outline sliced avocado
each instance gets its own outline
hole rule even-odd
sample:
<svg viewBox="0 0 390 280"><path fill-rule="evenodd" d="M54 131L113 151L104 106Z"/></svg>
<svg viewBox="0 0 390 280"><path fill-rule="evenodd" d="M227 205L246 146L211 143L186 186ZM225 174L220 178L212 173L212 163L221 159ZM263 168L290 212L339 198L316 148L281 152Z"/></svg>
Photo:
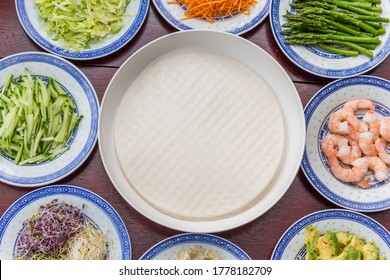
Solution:
<svg viewBox="0 0 390 280"><path fill-rule="evenodd" d="M354 234L343 231L338 231L340 232L336 232L336 236L340 245L340 246L345 247L350 244L351 241L354 235Z"/></svg>
<svg viewBox="0 0 390 280"><path fill-rule="evenodd" d="M328 230L325 234L318 239L318 243L317 245L319 253L319 258L322 259L329 259L336 256L340 253L340 247L335 233Z"/></svg>
<svg viewBox="0 0 390 280"><path fill-rule="evenodd" d="M310 225L305 228L305 240L304 240L306 247L306 260L315 260L318 258L319 254L317 246L318 240L320 236L320 234L316 228L312 225Z"/></svg>
<svg viewBox="0 0 390 280"><path fill-rule="evenodd" d="M356 234L345 231L340 231L336 232L328 231L322 236L317 229L312 225L306 227L305 231L306 233L305 239L306 251L307 251L306 258L308 260L384 260L388 259L384 255L380 255L379 248L374 241L366 242L366 239L356 235Z"/></svg>
<svg viewBox="0 0 390 280"><path fill-rule="evenodd" d="M363 259L366 260L378 260L379 258L379 249L374 242L369 242L362 247L362 251Z"/></svg>
<svg viewBox="0 0 390 280"><path fill-rule="evenodd" d="M360 260L362 259L362 255L360 251L354 249L351 245L347 245L341 253L337 256L332 258L332 260Z"/></svg>
<svg viewBox="0 0 390 280"><path fill-rule="evenodd" d="M352 238L350 245L351 243L351 245L355 250L362 251L363 247L366 243L365 239L356 235L355 234Z"/></svg>

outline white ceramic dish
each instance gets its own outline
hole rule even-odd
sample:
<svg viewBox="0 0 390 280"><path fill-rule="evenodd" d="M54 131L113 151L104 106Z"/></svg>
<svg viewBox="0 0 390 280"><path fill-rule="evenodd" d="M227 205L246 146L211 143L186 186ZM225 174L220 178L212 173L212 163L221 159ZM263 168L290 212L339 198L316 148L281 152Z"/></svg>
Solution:
<svg viewBox="0 0 390 280"><path fill-rule="evenodd" d="M251 30L258 25L265 19L269 12L270 0L261 0L252 8L249 16L243 14L222 18L217 18L213 24L201 19L182 20L184 16L185 9L180 5L172 4L168 4L168 1L164 0L153 0L153 4L165 20L177 29L182 30L201 29L223 31L239 35Z"/></svg>
<svg viewBox="0 0 390 280"><path fill-rule="evenodd" d="M85 49L78 52L71 50L64 49L61 44L61 42L53 40L54 35L48 35L44 28L42 23L39 18L38 14L38 10L33 1L19 0L15 0L16 10L21 24L26 32L34 42L47 51L65 58L77 60L88 60L106 56L120 49L133 39L142 26L147 14L149 7L149 0L143 0L131 1L126 10L126 13L130 14L130 16L125 17L125 23L121 31L114 35L108 37L97 43L91 44L90 49Z"/></svg>
<svg viewBox="0 0 390 280"><path fill-rule="evenodd" d="M189 250L196 246L201 246L206 249L219 252L222 260L250 260L250 258L244 251L234 244L227 240L214 235L206 234L184 233L166 239L156 244L141 256L140 260L176 260L176 254L180 249Z"/></svg>
<svg viewBox="0 0 390 280"><path fill-rule="evenodd" d="M390 54L390 24L384 24L383 26L386 30L385 34L378 37L383 42L373 51L375 56L371 59L363 54L356 57L348 57L332 54L323 50L309 46L296 46L285 44L284 37L281 33L282 25L288 21L283 16L286 12L291 10L290 4L292 0L274 0L271 2L270 15L270 21L272 30L277 43L285 55L294 63L302 69L319 76L331 78L343 78L350 77L365 73L377 66ZM384 9L380 17L390 17L390 1L384 0L381 5Z"/></svg>
<svg viewBox="0 0 390 280"><path fill-rule="evenodd" d="M364 212L368 212L385 210L390 208L390 183L389 179L379 183L375 180L370 172L371 181L372 187L365 189L360 188L353 184L348 183L344 183L336 179L331 172L327 159L321 151L321 143L323 138L329 133L328 126L328 120L330 113L336 110L349 100L360 98L366 98L372 100L375 104L375 108L377 116L390 116L390 82L380 78L369 76L358 76L360 77L348 78L335 81L318 91L308 103L305 108L306 128L306 142L304 154L301 166L306 176L315 189L326 198L339 206L352 210Z"/></svg>
<svg viewBox="0 0 390 280"><path fill-rule="evenodd" d="M234 228L249 222L266 212L279 200L288 189L298 170L304 147L304 123L302 105L296 90L286 73L275 60L259 47L240 37L223 32L193 30L195 31L182 31L165 36L150 43L138 51L124 63L115 75L107 88L102 104L99 125L99 147L105 168L111 180L118 191L126 200L132 206L143 215L156 222L165 226L186 232L216 232ZM220 219L205 221L191 221L177 218L166 214L148 204L131 185L122 170L116 154L114 125L117 108L131 83L146 66L162 55L175 49L185 47L196 47L230 57L243 63L257 73L268 82L276 95L285 119L285 136L288 140L285 144L285 156L277 177L258 203L235 215Z"/></svg>
<svg viewBox="0 0 390 280"><path fill-rule="evenodd" d="M349 210L341 210L331 209L316 212L308 215L302 218L289 227L279 240L272 254L271 259L274 260L304 260L306 255L306 250L304 242L305 234L305 227L309 225L314 225L319 231L322 234L328 231L347 231L353 233L366 239L367 242L374 241L380 250L380 254L390 259L390 234L388 230L371 218L365 215Z"/></svg>
<svg viewBox="0 0 390 280"><path fill-rule="evenodd" d="M18 238L18 232L22 229L24 221L30 218L40 205L45 205L55 199L68 203L81 209L84 203L85 206L82 213L94 223L102 232L108 236L109 241L109 254L108 259L131 259L131 245L129 236L126 227L118 214L112 206L101 197L86 189L74 186L64 185L54 185L35 190L21 197L9 207L0 219L0 259L15 259L15 250Z"/></svg>
<svg viewBox="0 0 390 280"><path fill-rule="evenodd" d="M70 145L70 149L53 160L44 162L40 164L26 165L16 165L9 159L1 155L0 158L0 180L5 183L22 187L35 187L49 184L59 180L70 174L78 168L88 157L92 151L97 141L98 120L99 112L99 102L94 89L86 76L76 67L66 60L50 54L38 52L28 52L12 55L0 60L0 88L2 88L8 75L13 74L15 79L20 75L25 75L25 68L29 69L32 75L48 76L57 81L74 100L79 114L84 116L67 144Z"/></svg>

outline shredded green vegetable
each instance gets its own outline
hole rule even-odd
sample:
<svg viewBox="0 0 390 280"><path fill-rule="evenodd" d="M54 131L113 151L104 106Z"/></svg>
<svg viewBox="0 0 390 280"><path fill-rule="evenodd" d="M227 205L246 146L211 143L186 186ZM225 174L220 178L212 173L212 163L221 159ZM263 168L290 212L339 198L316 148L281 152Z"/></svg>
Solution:
<svg viewBox="0 0 390 280"><path fill-rule="evenodd" d="M55 34L54 40L61 40L65 49L72 49L77 52L81 50L90 48L90 44L100 41L108 35L116 34L121 30L124 25L125 9L131 0L38 0L34 1L39 10L39 17L44 23L45 29L50 35Z"/></svg>
<svg viewBox="0 0 390 280"><path fill-rule="evenodd" d="M25 69L26 75L13 80L13 75L9 75L0 93L0 152L9 158L13 159L15 163L20 165L38 163L53 159L58 155L68 150L69 146L66 144L74 129L83 117L76 112L75 103L56 81L49 77L43 78L36 76L32 76L29 70Z"/></svg>

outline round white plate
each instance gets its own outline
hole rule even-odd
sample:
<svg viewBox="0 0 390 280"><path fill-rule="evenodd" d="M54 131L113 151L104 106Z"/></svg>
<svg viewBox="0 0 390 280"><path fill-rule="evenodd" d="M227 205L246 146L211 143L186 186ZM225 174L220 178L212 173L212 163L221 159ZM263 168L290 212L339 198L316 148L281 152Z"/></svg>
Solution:
<svg viewBox="0 0 390 280"><path fill-rule="evenodd" d="M17 13L22 26L31 39L41 47L49 52L69 59L80 60L88 60L106 56L118 50L131 41L140 29L146 17L149 6L149 0L130 1L125 13L131 14L125 18L124 27L117 34L109 36L102 41L90 45L90 49L86 49L76 52L69 50L63 48L60 41L53 40L54 36L47 34L39 17L38 13L38 9L35 5L34 1L19 0L15 0Z"/></svg>
<svg viewBox="0 0 390 280"><path fill-rule="evenodd" d="M268 14L270 5L270 0L259 0L255 7L252 8L250 15L241 14L233 16L221 18L217 18L212 24L205 20L197 19L183 20L185 10L183 6L176 4L168 4L166 0L152 0L155 6L164 19L174 27L180 30L202 29L228 32L236 35L242 34L254 28L264 20Z"/></svg>
<svg viewBox="0 0 390 280"><path fill-rule="evenodd" d="M0 88L2 88L8 75L12 73L15 79L20 75L25 75L25 68L29 69L31 74L46 77L50 77L57 81L63 88L74 100L79 115L84 116L68 141L67 145L70 145L70 149L54 159L39 164L25 165L15 165L13 161L0 154L0 181L12 185L24 187L35 187L49 184L59 180L70 174L74 171L85 161L92 151L97 141L97 137L99 110L99 102L94 89L86 76L77 68L72 64L66 60L50 54L38 52L28 52L12 55L0 60Z"/></svg>
<svg viewBox="0 0 390 280"><path fill-rule="evenodd" d="M356 57L348 57L327 52L311 46L295 46L286 44L284 40L284 35L281 34L282 29L282 25L288 21L283 16L286 12L292 10L290 6L291 0L272 0L270 11L270 21L272 30L277 43L286 56L299 67L313 74L324 77L333 78L343 78L355 76L366 72L379 65L390 53L390 24L384 24L383 26L386 30L385 34L378 37L382 42L373 52L375 56L371 59L363 54ZM382 17L390 17L390 0L383 0L381 5L383 8Z"/></svg>
<svg viewBox="0 0 390 280"><path fill-rule="evenodd" d="M145 216L154 221L165 226L185 232L216 232L234 228L249 222L266 212L279 200L288 189L296 174L300 164L304 148L305 136L303 110L299 96L292 82L286 73L272 57L256 45L238 36L223 32L198 30L176 32L160 38L150 43L138 51L125 62L117 72L111 81L105 93L102 103L99 122L99 147L104 166L112 182L124 199L138 211ZM173 217L153 207L142 198L129 182L123 172L119 161L116 155L115 136L114 126L117 108L130 85L142 70L153 61L163 55L173 50L186 47L193 48L199 48L235 59L246 65L267 81L275 94L281 108L285 123L285 154L280 170L273 183L256 203L247 209L229 217L206 221L191 221Z"/></svg>
<svg viewBox="0 0 390 280"><path fill-rule="evenodd" d="M365 215L349 210L343 210L331 209L316 212L308 215L302 218L289 227L279 240L272 254L271 259L274 260L304 260L306 256L306 250L304 242L305 236L305 228L309 225L314 225L322 235L327 231L345 231L353 233L361 237L365 238L367 242L374 241L379 248L380 254L385 256L390 260L390 234L388 230L371 218Z"/></svg>
<svg viewBox="0 0 390 280"><path fill-rule="evenodd" d="M187 250L191 249L195 246L201 246L206 249L217 251L221 254L221 260L250 260L250 258L244 251L234 244L227 240L217 236L208 234L184 233L186 234L180 234L166 239L156 244L141 256L140 260L176 260L176 254L179 250L183 249Z"/></svg>
<svg viewBox="0 0 390 280"><path fill-rule="evenodd" d="M45 205L55 199L68 203L81 209L84 204L85 206L82 213L94 223L102 232L108 236L109 244L109 252L108 259L131 259L131 245L129 236L126 227L118 214L112 206L101 197L86 189L74 186L64 185L54 185L35 190L23 196L11 205L2 216L0 220L0 259L15 259L15 250L18 238L18 232L22 229L24 221L30 219L33 214L41 205Z"/></svg>
<svg viewBox="0 0 390 280"><path fill-rule="evenodd" d="M369 76L360 76L352 78L348 78L335 81L329 84L317 92L305 107L306 130L306 142L304 154L301 166L306 176L315 189L327 199L340 206L348 209L365 212L386 210L390 208L390 178L380 183L379 183L371 176L371 187L366 189L357 187L353 184L341 182L334 177L330 170L327 159L323 154L321 150L321 143L323 138L329 133L328 126L328 119L330 114L341 107L346 101L358 98L366 98L372 100L375 104L375 111L378 116L390 116L390 82L380 78Z"/></svg>

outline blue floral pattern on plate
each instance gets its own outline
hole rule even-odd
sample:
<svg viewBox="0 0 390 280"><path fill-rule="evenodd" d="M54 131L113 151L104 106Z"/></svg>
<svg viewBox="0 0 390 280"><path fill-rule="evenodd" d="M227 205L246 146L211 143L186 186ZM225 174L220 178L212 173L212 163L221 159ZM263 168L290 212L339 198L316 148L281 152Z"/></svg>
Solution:
<svg viewBox="0 0 390 280"><path fill-rule="evenodd" d="M208 234L186 233L184 234L180 234L166 239L158 243L151 248L141 256L141 260L171 259L175 259L175 253L180 249L186 247L186 249L190 249L195 245L200 245L208 249L214 250L218 250L221 254L222 259L250 260L250 257L241 249L229 241L214 235Z"/></svg>
<svg viewBox="0 0 390 280"><path fill-rule="evenodd" d="M317 92L307 104L304 111L306 124L306 144L301 166L304 173L314 188L327 199L340 206L348 209L365 212L386 210L390 208L390 183L389 179L379 184L373 177L372 179L372 186L366 189L362 189L351 184L344 183L335 179L320 148L322 139L328 132L327 123L330 113L336 110L349 100L360 98L366 98L372 100L375 105L375 111L378 116L390 116L390 82L384 79L371 76L358 76L360 77L347 78L335 81L329 84Z"/></svg>
<svg viewBox="0 0 390 280"><path fill-rule="evenodd" d="M259 1L251 10L251 15L238 15L221 18L216 18L214 23L211 24L204 20L199 19L183 20L185 8L179 5L169 4L164 0L153 0L153 4L165 20L174 27L180 30L202 29L206 29L219 31L223 31L238 35L242 34L254 28L264 20L268 14L271 0Z"/></svg>
<svg viewBox="0 0 390 280"><path fill-rule="evenodd" d="M9 207L0 219L0 259L13 259L18 236L18 232L22 229L23 222L31 217L38 207L47 203L56 198L60 201L64 201L80 208L84 204L83 214L95 223L99 229L101 229L103 233L108 235L109 241L109 259L131 259L131 242L126 227L118 213L115 210L106 200L94 193L86 189L80 187L67 185L53 185L35 190L21 197Z"/></svg>
<svg viewBox="0 0 390 280"><path fill-rule="evenodd" d="M126 10L130 15L125 18L125 25L119 33L104 39L102 42L91 45L91 49L84 49L79 52L63 49L58 42L51 39L44 29L42 24L39 18L37 9L34 5L34 1L16 0L16 9L18 16L23 28L33 41L49 52L69 59L82 60L88 60L106 56L120 49L132 40L141 28L146 17L149 7L150 0L131 1Z"/></svg>
<svg viewBox="0 0 390 280"><path fill-rule="evenodd" d="M283 16L285 12L291 10L290 6L291 0L272 0L270 10L270 21L273 34L277 43L285 55L295 64L302 69L316 75L335 79L355 76L367 72L380 64L390 53L390 24L383 25L387 32L379 37L382 42L374 52L374 57L370 59L362 54L357 57L349 57L331 54L328 52L312 46L293 46L285 43L284 37L281 33L283 24L287 21ZM386 0L382 2L383 12L381 17L390 17L390 1Z"/></svg>
<svg viewBox="0 0 390 280"><path fill-rule="evenodd" d="M97 141L98 122L99 114L99 102L94 89L86 76L77 68L72 64L64 59L50 54L38 52L28 52L12 55L0 60L0 89L4 83L6 77L11 73L15 77L26 74L24 69L28 68L33 75L48 76L53 78L63 86L65 91L69 93L75 102L79 113L83 118L78 126L69 143L70 149L55 159L38 164L22 166L17 165L0 155L0 180L8 184L25 187L32 187L46 185L54 182L70 174L78 168L88 157L92 151Z"/></svg>
<svg viewBox="0 0 390 280"><path fill-rule="evenodd" d="M315 225L321 234L328 230L331 231L348 231L356 234L364 238L368 241L374 241L380 249L380 254L390 258L390 235L389 231L376 221L368 216L349 210L344 210L330 209L312 213L300 219L288 228L277 243L271 257L272 260L304 260L306 254L304 242L305 234L305 228L309 225Z"/></svg>

